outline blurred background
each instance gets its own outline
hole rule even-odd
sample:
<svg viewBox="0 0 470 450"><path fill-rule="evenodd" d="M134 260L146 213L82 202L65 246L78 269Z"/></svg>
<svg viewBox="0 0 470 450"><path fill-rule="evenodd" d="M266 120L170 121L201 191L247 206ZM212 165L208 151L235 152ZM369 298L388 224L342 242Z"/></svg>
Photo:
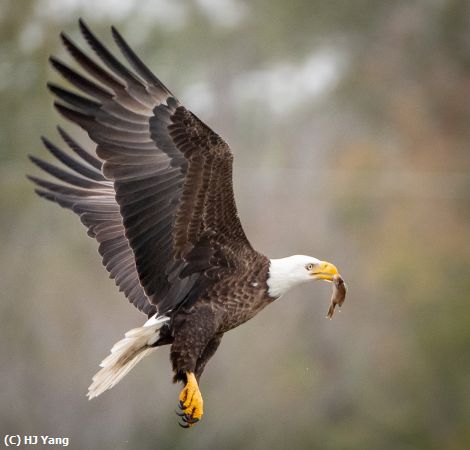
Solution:
<svg viewBox="0 0 470 450"><path fill-rule="evenodd" d="M0 433L71 437L70 448L135 449L468 449L470 442L470 4L467 0L374 1L264 0L47 0L25 1L3 0L0 5L0 284ZM189 432L179 429L174 412L180 387L172 384L167 347L145 360L114 389L89 403L84 394L100 362L125 331L141 324L144 318L120 295L101 264L96 245L73 214L36 197L24 173L39 173L27 159L28 152L50 160L38 138L43 134L60 144L55 127L58 122L90 149L89 138L57 115L44 83L60 79L46 63L50 53L72 62L58 42L61 29L80 42L77 20L81 15L107 44L113 45L108 26L115 24L148 65L188 107L226 139L235 153L234 185L242 222L254 247L272 258L305 253L336 263L349 285L349 295L341 313L326 321L331 286L317 282L301 286L267 308L253 320L227 334L201 380L206 412L203 422Z"/></svg>

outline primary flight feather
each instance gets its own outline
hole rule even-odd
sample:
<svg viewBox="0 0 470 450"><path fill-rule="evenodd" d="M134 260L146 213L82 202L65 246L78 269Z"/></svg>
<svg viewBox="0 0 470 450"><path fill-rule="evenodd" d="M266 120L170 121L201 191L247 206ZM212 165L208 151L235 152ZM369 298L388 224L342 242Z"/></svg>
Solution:
<svg viewBox="0 0 470 450"><path fill-rule="evenodd" d="M174 372L174 380L185 384L179 399L183 427L190 427L202 418L203 401L198 382L207 362L216 351L224 333L248 320L294 285L317 278L338 283L338 272L334 265L308 256L299 255L271 260L252 248L241 226L235 203L232 185L232 152L224 140L181 104L177 99L141 61L113 26L112 33L116 43L132 70L120 62L95 36L81 19L78 24L85 39L98 58L97 63L64 34L60 34L64 45L84 74L78 72L54 57L49 58L52 66L80 92L75 93L54 84L47 85L57 98L55 106L64 117L83 128L96 145L93 154L86 151L60 127L58 132L75 156L71 156L45 138L44 145L65 168L31 156L31 161L60 182L54 182L31 176L39 195L75 212L86 227L89 235L98 241L103 263L120 290L149 319L143 326L127 332L124 339L115 344L90 386L88 396L93 398L115 385L144 357L162 345L171 344L170 356Z"/></svg>

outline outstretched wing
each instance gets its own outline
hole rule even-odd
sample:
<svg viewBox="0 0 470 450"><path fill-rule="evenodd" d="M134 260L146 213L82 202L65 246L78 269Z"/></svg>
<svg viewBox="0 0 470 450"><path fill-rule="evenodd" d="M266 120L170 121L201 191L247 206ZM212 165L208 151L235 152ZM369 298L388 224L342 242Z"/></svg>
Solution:
<svg viewBox="0 0 470 450"><path fill-rule="evenodd" d="M113 36L120 50L134 71L119 62L95 36L84 23L80 21L81 32L106 69L84 53L66 36L62 34L63 41L70 54L88 75L81 75L55 58L50 58L54 68L82 93L76 94L55 85L48 85L59 101L54 104L62 115L84 128L95 143L97 156L104 161L101 171L105 180L111 180L114 191L128 244L132 251L139 280L150 302L163 314L177 307L180 303L197 294L201 287L242 263L240 256L241 249L251 249L239 221L232 189L232 153L224 141L181 104L141 61L113 27Z"/></svg>
<svg viewBox="0 0 470 450"><path fill-rule="evenodd" d="M79 145L63 130L59 127L59 132L69 148L79 156L80 160L73 158L48 140L43 138L44 145L55 157L73 172L60 168L34 156L30 156L31 160L44 171L62 182L58 183L52 182L33 176L27 177L37 185L36 192L42 197L55 202L66 208L73 210L79 217L88 230L88 235L95 238L99 244L99 252L102 257L102 262L119 288L131 302L141 311L148 315L156 314L156 307L150 303L140 283L137 272L133 253L127 240L118 205L115 199L115 193L112 183L105 179L101 171L102 167L102 162L87 152Z"/></svg>

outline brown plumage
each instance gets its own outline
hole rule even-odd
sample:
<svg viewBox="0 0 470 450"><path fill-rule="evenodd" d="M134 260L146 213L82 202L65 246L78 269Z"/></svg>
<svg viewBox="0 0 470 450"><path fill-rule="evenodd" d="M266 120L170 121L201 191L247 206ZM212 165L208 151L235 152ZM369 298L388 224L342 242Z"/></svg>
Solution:
<svg viewBox="0 0 470 450"><path fill-rule="evenodd" d="M95 377L89 393L91 399L116 384L140 359L160 345L171 344L171 359L176 380L186 384L180 397L184 426L190 426L202 417L202 398L196 384L207 362L216 350L224 333L248 320L280 294L270 292L270 260L253 249L247 239L238 218L232 186L232 152L222 139L180 103L140 60L113 27L113 37L133 71L117 60L94 35L80 20L82 34L99 59L100 65L77 47L65 34L61 35L64 45L86 75L80 74L54 57L49 58L52 66L81 93L76 93L52 84L47 85L57 98L54 106L66 118L82 127L96 144L96 157L85 150L59 127L59 134L78 158L74 158L44 138L44 145L69 171L32 156L31 161L62 183L58 183L31 176L39 195L75 212L88 230L88 235L97 240L103 263L120 290L149 320L144 326L128 332L102 363L103 368ZM317 276L321 271L312 272L312 264L307 264L308 270Z"/></svg>

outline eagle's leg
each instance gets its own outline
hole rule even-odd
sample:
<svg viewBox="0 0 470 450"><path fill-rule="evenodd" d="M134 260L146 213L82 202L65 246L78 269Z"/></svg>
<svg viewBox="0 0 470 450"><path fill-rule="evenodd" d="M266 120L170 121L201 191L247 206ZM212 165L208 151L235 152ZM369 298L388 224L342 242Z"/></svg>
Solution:
<svg viewBox="0 0 470 450"><path fill-rule="evenodd" d="M196 365L195 372L187 372L186 374L187 382L179 397L179 404L184 422L183 427L189 427L193 425L202 418L203 408L203 402L202 395L198 386L198 381L203 372L206 365L209 360L214 354L219 346L223 335L222 333L216 335L211 339L198 359Z"/></svg>
<svg viewBox="0 0 470 450"><path fill-rule="evenodd" d="M183 314L176 319L175 323L179 322L175 328L175 333L170 355L175 373L174 381L182 381L185 385L179 396L179 407L183 411L179 414L184 422L181 426L187 428L192 426L202 418L203 412L203 398L199 389L198 380L206 362L215 351L216 347L212 350L211 342L216 335L217 321L212 311L208 308L199 308L198 310ZM198 366L198 361L202 358L202 365ZM204 357L207 346L209 354Z"/></svg>

